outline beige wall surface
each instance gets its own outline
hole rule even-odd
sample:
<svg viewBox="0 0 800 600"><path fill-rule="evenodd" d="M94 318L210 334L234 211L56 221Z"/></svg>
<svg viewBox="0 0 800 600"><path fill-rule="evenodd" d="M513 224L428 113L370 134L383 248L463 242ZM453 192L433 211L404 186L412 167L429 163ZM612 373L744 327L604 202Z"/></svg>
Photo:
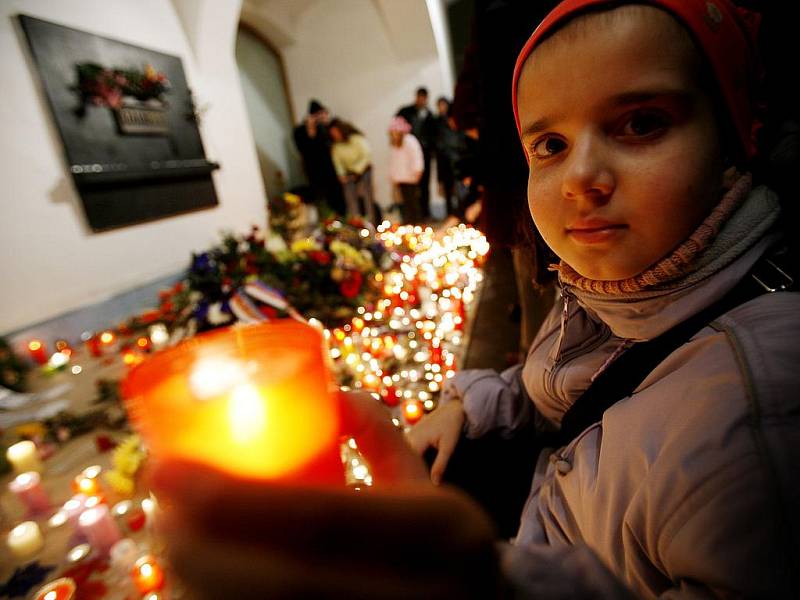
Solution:
<svg viewBox="0 0 800 600"><path fill-rule="evenodd" d="M244 230L253 223L266 224L265 197L234 58L234 44L240 13L240 0L136 0L1 0L0 5L0 77L3 82L3 100L0 104L0 253L0 333L11 331L136 287L187 266L191 251L203 249L216 240L220 229ZM223 164L214 177L220 204L217 208L96 234L85 225L80 201L69 176L58 133L38 81L25 40L13 15L21 13L181 57L188 80L199 104L207 106L201 126L207 157Z"/></svg>

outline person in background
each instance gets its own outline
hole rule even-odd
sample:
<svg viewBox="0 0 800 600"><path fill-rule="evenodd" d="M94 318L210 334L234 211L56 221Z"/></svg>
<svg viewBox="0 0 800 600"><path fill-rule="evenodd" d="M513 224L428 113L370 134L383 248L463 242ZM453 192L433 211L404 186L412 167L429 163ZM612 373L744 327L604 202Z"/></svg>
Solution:
<svg viewBox="0 0 800 600"><path fill-rule="evenodd" d="M346 206L347 216L359 215L363 216L370 222L374 224L378 215L375 206L372 178L372 157L370 147L365 137L351 124L340 119L335 119L330 122L329 133L332 142L331 153L333 164L343 190Z"/></svg>
<svg viewBox="0 0 800 600"><path fill-rule="evenodd" d="M450 115L450 101L443 96L437 99L437 109L438 113L435 119L437 132L436 137L435 154L437 174L440 194L445 200L447 214L452 215L456 214L457 203L455 197L455 165L458 160L464 144L462 134L456 130L454 122Z"/></svg>
<svg viewBox="0 0 800 600"><path fill-rule="evenodd" d="M424 169L424 158L421 145L411 132L411 126L406 120L396 115L391 121L389 129L390 142L389 175L393 188L395 203L399 210L404 223L416 224L421 222L420 198L421 196L419 183Z"/></svg>
<svg viewBox="0 0 800 600"><path fill-rule="evenodd" d="M433 155L435 151L437 131L435 119L428 106L428 89L420 86L416 91L415 102L399 109L396 115L405 119L412 127L411 133L415 136L422 146L425 166L420 182L421 198L421 211L423 219L430 219L430 174Z"/></svg>
<svg viewBox="0 0 800 600"><path fill-rule="evenodd" d="M327 203L328 207L338 214L344 214L345 206L342 188L337 177L331 157L331 142L328 132L328 125L330 121L330 114L327 108L316 100L311 100L308 109L308 113L301 124L294 129L293 136L297 149L301 156L311 192L312 200L317 205L323 202Z"/></svg>

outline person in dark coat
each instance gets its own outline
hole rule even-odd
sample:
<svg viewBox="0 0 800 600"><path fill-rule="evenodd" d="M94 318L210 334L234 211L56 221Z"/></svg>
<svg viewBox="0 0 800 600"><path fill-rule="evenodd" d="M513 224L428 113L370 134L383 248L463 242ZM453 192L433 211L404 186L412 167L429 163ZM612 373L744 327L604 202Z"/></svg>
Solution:
<svg viewBox="0 0 800 600"><path fill-rule="evenodd" d="M419 87L416 92L415 102L400 109L395 115L405 119L412 127L411 133L415 136L422 146L425 166L422 177L419 182L420 188L421 215L423 219L428 219L430 215L429 200L430 175L432 159L436 147L437 131L436 120L428 106L428 90L424 87Z"/></svg>
<svg viewBox="0 0 800 600"><path fill-rule="evenodd" d="M294 129L293 135L295 143L303 161L307 178L311 188L314 202L318 204L323 201L335 212L341 215L345 214L345 205L341 187L334 168L331 157L331 144L328 128L330 117L329 111L318 100L311 100L307 115L302 123Z"/></svg>

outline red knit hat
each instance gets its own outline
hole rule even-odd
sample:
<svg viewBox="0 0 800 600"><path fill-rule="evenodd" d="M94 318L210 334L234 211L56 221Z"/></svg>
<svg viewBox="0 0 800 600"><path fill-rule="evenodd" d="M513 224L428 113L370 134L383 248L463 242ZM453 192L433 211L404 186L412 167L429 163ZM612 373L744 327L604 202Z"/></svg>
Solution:
<svg viewBox="0 0 800 600"><path fill-rule="evenodd" d="M728 108L730 116L745 154L749 158L757 154L756 133L761 124L755 114L755 103L753 92L762 75L761 66L755 47L760 15L735 6L728 0L637 0L629 4L648 4L665 10L675 17L688 30L713 69L723 98ZM571 18L589 9L606 5L613 7L621 3L617 0L565 0L549 13L529 38L518 57L514 71L512 87L512 100L517 129L521 133L517 101L518 82L524 63L544 36Z"/></svg>

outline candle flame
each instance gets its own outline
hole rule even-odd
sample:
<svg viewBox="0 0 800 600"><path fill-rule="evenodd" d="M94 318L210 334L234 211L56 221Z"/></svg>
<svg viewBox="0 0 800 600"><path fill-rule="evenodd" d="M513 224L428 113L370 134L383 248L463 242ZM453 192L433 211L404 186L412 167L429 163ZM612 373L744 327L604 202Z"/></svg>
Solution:
<svg viewBox="0 0 800 600"><path fill-rule="evenodd" d="M35 351L40 349L42 346L41 342L37 340L31 340L33 341L29 342L28 346L31 351Z"/></svg>
<svg viewBox="0 0 800 600"><path fill-rule="evenodd" d="M246 375L243 366L239 362L227 359L212 358L198 360L189 378L189 384L195 396L205 400L221 395L238 385L243 384L246 380Z"/></svg>
<svg viewBox="0 0 800 600"><path fill-rule="evenodd" d="M266 422L264 401L256 388L248 384L238 385L232 392L229 403L228 412L233 437L237 442L245 443L253 439L263 432Z"/></svg>

